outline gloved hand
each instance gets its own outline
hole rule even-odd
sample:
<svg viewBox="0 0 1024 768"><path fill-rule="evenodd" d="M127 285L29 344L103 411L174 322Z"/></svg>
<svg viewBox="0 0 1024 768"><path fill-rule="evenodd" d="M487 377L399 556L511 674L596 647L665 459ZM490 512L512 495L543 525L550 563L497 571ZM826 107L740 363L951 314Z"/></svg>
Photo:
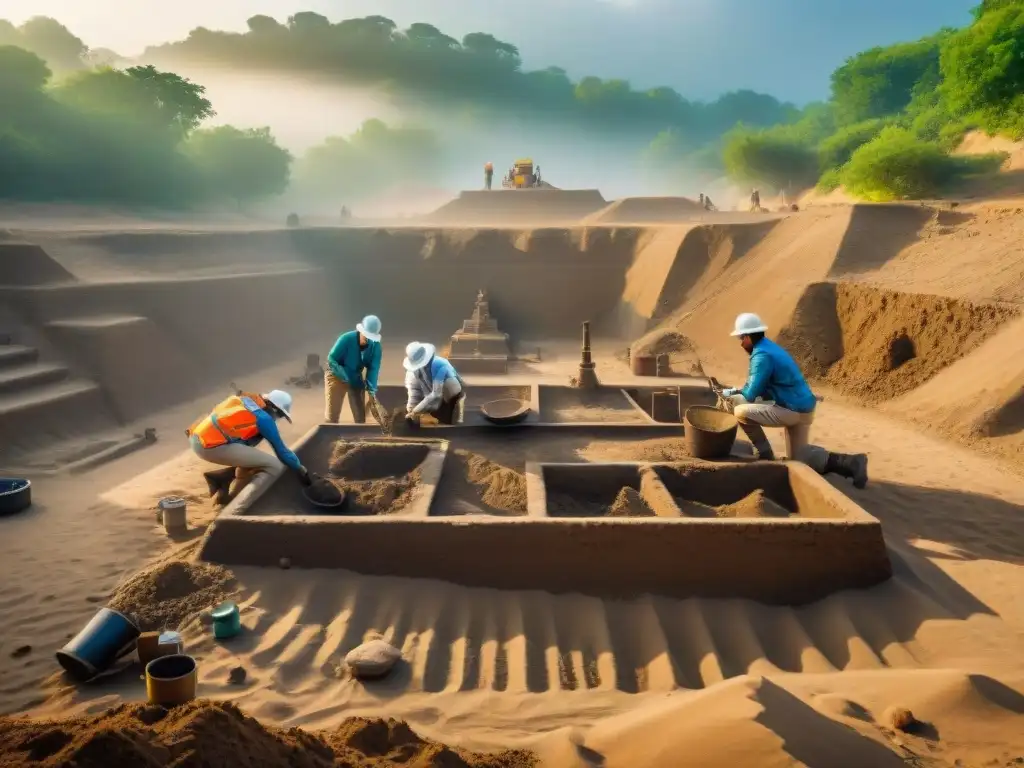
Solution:
<svg viewBox="0 0 1024 768"><path fill-rule="evenodd" d="M412 414L407 414L405 418L406 423L408 427L415 429L419 427L419 422L417 418Z"/></svg>
<svg viewBox="0 0 1024 768"><path fill-rule="evenodd" d="M727 398L737 394L740 390L736 388L724 388L721 393L723 397Z"/></svg>
<svg viewBox="0 0 1024 768"><path fill-rule="evenodd" d="M303 486L308 487L312 485L314 478L304 466L300 466L297 472L300 482Z"/></svg>

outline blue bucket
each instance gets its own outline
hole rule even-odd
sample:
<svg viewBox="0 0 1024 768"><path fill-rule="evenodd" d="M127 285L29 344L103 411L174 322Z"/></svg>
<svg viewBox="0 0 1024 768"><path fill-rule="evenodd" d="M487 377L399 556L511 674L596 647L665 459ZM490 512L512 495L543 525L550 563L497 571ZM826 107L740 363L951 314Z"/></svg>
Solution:
<svg viewBox="0 0 1024 768"><path fill-rule="evenodd" d="M226 601L214 608L211 613L214 635L218 639L229 639L238 635L241 631L240 612L237 604L231 601Z"/></svg>
<svg viewBox="0 0 1024 768"><path fill-rule="evenodd" d="M22 511L31 505L31 483L28 479L16 478L0 478L0 516L11 515Z"/></svg>
<svg viewBox="0 0 1024 768"><path fill-rule="evenodd" d="M121 657L133 651L141 631L127 616L108 608L101 608L81 631L56 654L57 661L71 677L81 681L88 681L107 669Z"/></svg>

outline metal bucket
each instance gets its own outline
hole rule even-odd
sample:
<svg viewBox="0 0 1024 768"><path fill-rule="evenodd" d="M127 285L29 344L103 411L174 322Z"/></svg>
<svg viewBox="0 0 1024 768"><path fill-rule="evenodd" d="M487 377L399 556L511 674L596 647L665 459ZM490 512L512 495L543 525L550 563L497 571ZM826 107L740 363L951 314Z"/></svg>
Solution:
<svg viewBox="0 0 1024 768"><path fill-rule="evenodd" d="M81 631L56 654L57 661L73 678L83 681L88 681L107 669L120 658L134 650L140 633L139 629L127 616L108 608L101 608Z"/></svg>
<svg viewBox="0 0 1024 768"><path fill-rule="evenodd" d="M238 635L241 631L240 612L236 603L232 601L226 601L215 607L211 613L214 635L218 639L229 639Z"/></svg>
<svg viewBox="0 0 1024 768"><path fill-rule="evenodd" d="M684 420L684 441L692 457L702 459L720 459L729 456L736 438L738 423L734 415L710 406L697 405L686 409Z"/></svg>
<svg viewBox="0 0 1024 768"><path fill-rule="evenodd" d="M31 483L28 479L16 478L0 478L0 516L11 515L22 511L31 505Z"/></svg>
<svg viewBox="0 0 1024 768"><path fill-rule="evenodd" d="M197 663L193 657L182 654L175 654L152 660L146 667L146 682L147 698L150 704L165 707L178 706L194 700L197 688Z"/></svg>

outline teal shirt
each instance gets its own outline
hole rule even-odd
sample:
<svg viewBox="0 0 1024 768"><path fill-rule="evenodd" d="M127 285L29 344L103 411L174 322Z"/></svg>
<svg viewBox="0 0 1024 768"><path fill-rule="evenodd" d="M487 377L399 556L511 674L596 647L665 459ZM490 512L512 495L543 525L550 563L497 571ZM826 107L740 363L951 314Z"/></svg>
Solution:
<svg viewBox="0 0 1024 768"><path fill-rule="evenodd" d="M328 363L335 376L356 389L362 389L365 371L365 387L372 394L376 393L378 386L378 378L382 355L381 344L368 339L366 348L359 349L359 332L353 330L343 334L337 339L328 356Z"/></svg>

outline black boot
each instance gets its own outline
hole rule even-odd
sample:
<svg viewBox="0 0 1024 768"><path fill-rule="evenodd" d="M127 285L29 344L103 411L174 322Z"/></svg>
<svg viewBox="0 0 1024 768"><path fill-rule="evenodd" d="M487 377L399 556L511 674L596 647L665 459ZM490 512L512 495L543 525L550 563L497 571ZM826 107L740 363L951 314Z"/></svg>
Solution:
<svg viewBox="0 0 1024 768"><path fill-rule="evenodd" d="M211 498L217 496L222 490L226 491L234 478L236 470L232 467L227 467L222 469L209 471L204 473L204 477L208 485L209 494Z"/></svg>
<svg viewBox="0 0 1024 768"><path fill-rule="evenodd" d="M773 451L763 429L759 424L753 423L739 423L741 428L754 447L755 454L758 460L771 461L775 459Z"/></svg>
<svg viewBox="0 0 1024 768"><path fill-rule="evenodd" d="M837 453L829 453L824 474L835 473L845 478L852 479L854 487L860 489L864 488L868 481L868 457L864 454L858 454L854 455Z"/></svg>

